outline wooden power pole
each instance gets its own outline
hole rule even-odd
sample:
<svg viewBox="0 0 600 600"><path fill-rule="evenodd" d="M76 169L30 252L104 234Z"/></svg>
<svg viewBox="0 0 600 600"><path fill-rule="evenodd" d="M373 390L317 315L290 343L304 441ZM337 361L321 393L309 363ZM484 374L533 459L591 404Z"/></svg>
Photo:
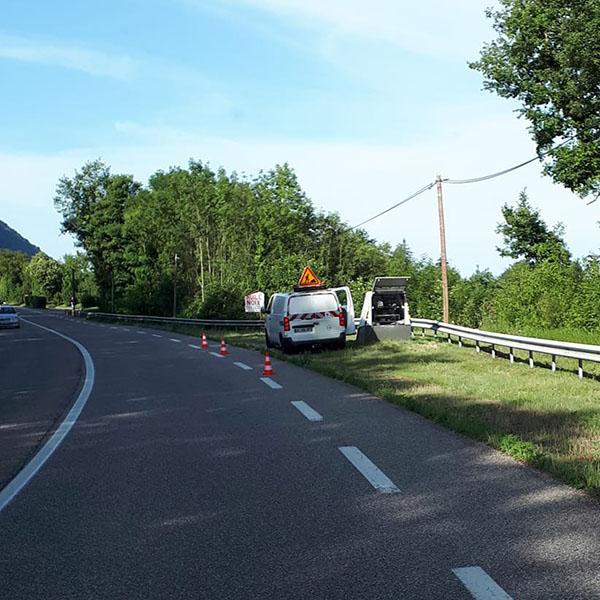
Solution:
<svg viewBox="0 0 600 600"><path fill-rule="evenodd" d="M448 289L447 266L446 246L445 225L443 203L442 184L442 180L439 174L436 179L439 220L441 255L441 268L442 284L443 306L443 323L449 323L449 294Z"/></svg>

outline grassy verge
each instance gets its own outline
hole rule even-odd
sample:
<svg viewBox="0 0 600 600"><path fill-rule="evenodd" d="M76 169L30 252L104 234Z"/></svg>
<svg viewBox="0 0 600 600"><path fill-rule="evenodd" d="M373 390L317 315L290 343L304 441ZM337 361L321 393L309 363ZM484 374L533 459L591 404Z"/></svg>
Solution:
<svg viewBox="0 0 600 600"><path fill-rule="evenodd" d="M545 369L529 369L525 363L512 365L507 361L476 353L470 348L456 348L436 339L417 339L404 343L384 343L362 348L351 346L344 351L300 355L291 358L293 362L347 382L468 436L479 440L576 487L600 498L600 383L593 379L580 380L570 371L552 373Z"/></svg>

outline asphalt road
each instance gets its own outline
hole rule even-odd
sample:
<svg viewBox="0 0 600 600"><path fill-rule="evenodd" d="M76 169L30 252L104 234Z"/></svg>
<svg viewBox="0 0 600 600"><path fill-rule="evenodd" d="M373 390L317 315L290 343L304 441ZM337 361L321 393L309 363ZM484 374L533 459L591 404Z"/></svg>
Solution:
<svg viewBox="0 0 600 600"><path fill-rule="evenodd" d="M40 313L30 314L29 320L64 333L87 347L96 368L94 389L73 429L43 467L0 514L0 597L10 599L171 599L493 599L600 599L600 506L580 494L485 447L349 387L286 363L274 362L276 389L261 380L262 356L232 347L226 359L194 347L200 342L184 335L75 321ZM0 364L3 393L52 374L36 360L13 361L11 374ZM65 371L64 395L72 404L81 386L81 359L62 339L54 352ZM37 342L23 343L34 356Z"/></svg>
<svg viewBox="0 0 600 600"><path fill-rule="evenodd" d="M12 479L53 431L71 405L80 385L83 373L83 362L77 349L67 341L47 331L22 323L21 329L0 329L0 490Z"/></svg>

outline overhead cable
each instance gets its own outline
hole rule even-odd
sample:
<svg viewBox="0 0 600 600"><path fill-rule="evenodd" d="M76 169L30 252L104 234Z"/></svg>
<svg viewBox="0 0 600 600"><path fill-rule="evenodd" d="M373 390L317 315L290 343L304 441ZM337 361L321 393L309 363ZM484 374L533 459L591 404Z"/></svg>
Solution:
<svg viewBox="0 0 600 600"><path fill-rule="evenodd" d="M566 144L574 138L570 137L557 145L544 152L540 153L536 156L526 161L519 164L498 172L475 178L458 180L446 179L440 180L444 183L455 184L470 184L489 180L504 175L528 165L534 162L539 161L552 152ZM391 206L383 211L364 221L349 228L349 232L368 223L380 217L420 195L435 186L436 182L434 181L401 201Z"/></svg>
<svg viewBox="0 0 600 600"><path fill-rule="evenodd" d="M444 183L455 184L468 184L480 182L495 178L506 174L519 169L527 165L536 161L541 160L542 156L536 156L536 157L512 167L499 172L475 178L459 180L443 179Z"/></svg>
<svg viewBox="0 0 600 600"><path fill-rule="evenodd" d="M433 182L428 184L406 198L368 219L350 228L349 231L351 231L368 223L404 204L425 192L429 190L435 186L435 182Z"/></svg>
<svg viewBox="0 0 600 600"><path fill-rule="evenodd" d="M572 140L574 138L570 137L553 147L524 162L504 170L480 177L460 180L444 179L444 183L455 184L468 184L475 183L492 179L506 174L519 169L532 163L538 161L540 161L546 156L555 150L563 146Z"/></svg>

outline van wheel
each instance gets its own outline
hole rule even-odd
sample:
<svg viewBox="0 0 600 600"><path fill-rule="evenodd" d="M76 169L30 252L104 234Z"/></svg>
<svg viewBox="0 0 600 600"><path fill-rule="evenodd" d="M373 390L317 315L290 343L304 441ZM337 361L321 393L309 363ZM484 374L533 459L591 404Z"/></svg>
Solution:
<svg viewBox="0 0 600 600"><path fill-rule="evenodd" d="M293 342L283 338L283 337L280 333L279 340L280 342L280 346L284 353L289 354L293 353L294 349L294 345Z"/></svg>

